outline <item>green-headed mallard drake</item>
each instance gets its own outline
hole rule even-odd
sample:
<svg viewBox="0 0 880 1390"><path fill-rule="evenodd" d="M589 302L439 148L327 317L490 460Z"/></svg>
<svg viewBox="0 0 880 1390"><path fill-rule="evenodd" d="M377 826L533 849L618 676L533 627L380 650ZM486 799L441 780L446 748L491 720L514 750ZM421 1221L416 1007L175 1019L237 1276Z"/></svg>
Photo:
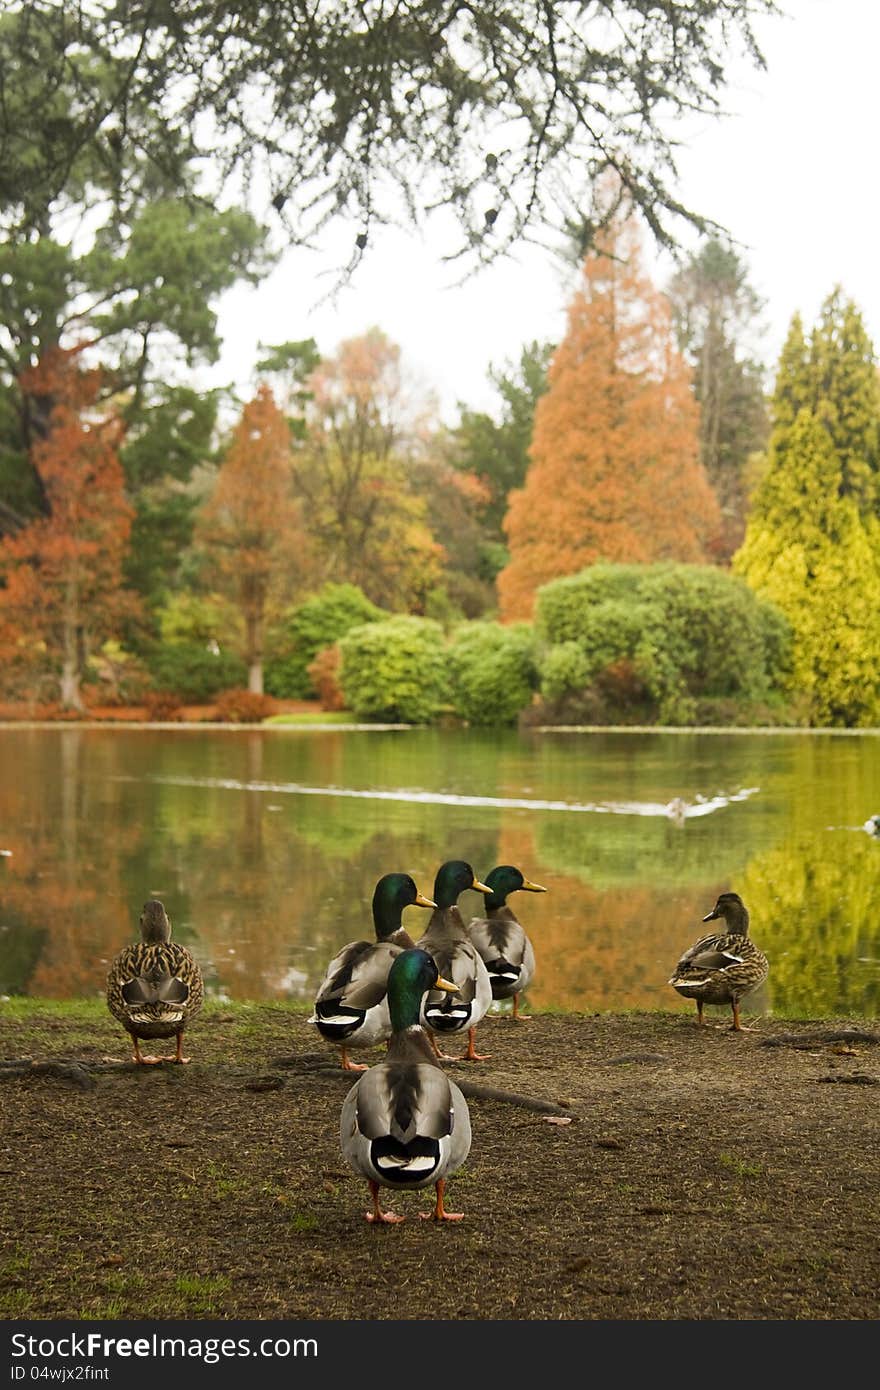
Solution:
<svg viewBox="0 0 880 1390"><path fill-rule="evenodd" d="M392 1031L386 1056L358 1079L345 1098L340 1119L340 1149L351 1168L369 1181L373 1208L365 1214L369 1222L397 1223L405 1219L391 1211L382 1211L379 1200L380 1186L412 1191L434 1184L437 1198L432 1213L419 1213L424 1219L459 1220L463 1214L444 1210L445 1177L461 1168L470 1150L471 1130L467 1104L460 1088L442 1071L419 1019L421 1002L426 990L454 991L455 985L443 979L430 955L418 947L401 952L393 961L387 982Z"/></svg>
<svg viewBox="0 0 880 1390"><path fill-rule="evenodd" d="M421 1017L423 1024L435 1033L448 1034L468 1031L468 1047L461 1059L484 1060L474 1049L474 1028L484 1016L492 1000L491 984L486 966L471 940L457 904L460 894L468 888L489 894L489 887L477 879L471 866L464 861L454 860L442 864L436 875L433 892L436 905L427 929L417 944L432 956L442 977L453 982L456 988L455 994L444 993L439 989L430 991L423 1002ZM453 1059L440 1052L432 1035L431 1041L437 1056L447 1060Z"/></svg>
<svg viewBox="0 0 880 1390"><path fill-rule="evenodd" d="M767 978L769 967L768 959L749 937L749 914L740 896L727 891L719 896L714 908L703 919L704 923L721 918L727 931L702 937L681 958L669 982L683 997L693 999L697 1004L698 1023L703 1024L703 1004L723 1005L730 1004L733 1014L733 1030L743 1031L739 1016L739 1000L761 985Z"/></svg>
<svg viewBox="0 0 880 1390"><path fill-rule="evenodd" d="M163 904L156 898L145 903L140 916L141 941L122 949L112 962L107 978L107 1003L110 1011L133 1038L134 1061L139 1064L155 1064L167 1059L182 1064L190 1060L182 1055L184 1031L200 1009L203 1001L203 981L200 967L187 948L171 940L171 924ZM176 1054L173 1059L141 1055L138 1041L165 1038L176 1037Z"/></svg>
<svg viewBox="0 0 880 1390"><path fill-rule="evenodd" d="M392 1029L386 992L389 972L395 956L415 944L402 925L402 911L411 904L433 909L435 903L419 893L412 878L404 873L389 873L378 880L373 894L372 911L376 941L354 941L343 947L331 961L316 996L313 1014L308 1021L315 1024L322 1037L340 1048L342 1069L354 1071L366 1070L366 1065L353 1063L347 1055L350 1046L369 1046L388 1037Z"/></svg>
<svg viewBox="0 0 880 1390"><path fill-rule="evenodd" d="M547 892L546 888L526 879L518 868L511 865L501 865L492 869L485 880L492 893L485 898L486 916L473 918L468 927L470 937L488 970L493 1000L513 998L513 1018L529 1018L518 1011L519 994L526 990L534 975L535 957L532 943L506 900L514 891Z"/></svg>

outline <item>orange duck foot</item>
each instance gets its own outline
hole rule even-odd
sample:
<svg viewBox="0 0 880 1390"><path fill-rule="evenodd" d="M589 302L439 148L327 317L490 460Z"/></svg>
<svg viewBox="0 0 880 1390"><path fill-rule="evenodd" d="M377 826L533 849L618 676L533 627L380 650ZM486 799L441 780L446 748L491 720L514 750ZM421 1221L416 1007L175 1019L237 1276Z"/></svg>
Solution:
<svg viewBox="0 0 880 1390"><path fill-rule="evenodd" d="M490 1058L492 1054L480 1054L475 1051L474 1040L475 1028L470 1028L468 1035L468 1047L465 1053L461 1055L461 1060L486 1060Z"/></svg>
<svg viewBox="0 0 880 1390"><path fill-rule="evenodd" d="M365 1218L369 1224L398 1224L404 1221L404 1217L389 1211L384 1213L381 1209L379 1199L379 1185L370 1180L369 1182L373 1203L373 1210L365 1212Z"/></svg>
<svg viewBox="0 0 880 1390"><path fill-rule="evenodd" d="M419 1213L420 1218L425 1220L450 1221L458 1221L463 1219L464 1213L449 1212L445 1210L443 1199L445 1188L445 1180L441 1178L435 1186L437 1195L434 1211L427 1213L423 1212Z"/></svg>

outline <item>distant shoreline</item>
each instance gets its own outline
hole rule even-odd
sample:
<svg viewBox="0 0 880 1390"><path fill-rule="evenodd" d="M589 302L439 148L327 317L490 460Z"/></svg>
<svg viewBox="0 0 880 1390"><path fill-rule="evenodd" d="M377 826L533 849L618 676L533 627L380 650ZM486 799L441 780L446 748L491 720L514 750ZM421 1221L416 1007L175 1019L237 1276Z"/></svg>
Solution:
<svg viewBox="0 0 880 1390"><path fill-rule="evenodd" d="M457 726L453 731L426 724L342 722L234 723L205 720L155 721L104 718L100 719L81 718L40 720L0 718L0 729L55 729L64 728L138 731L279 732L375 732L421 730L429 729L441 732L458 732L469 729L486 732L498 732L497 726ZM588 725L541 725L518 731L527 734L621 734L728 735L874 737L880 736L880 727L856 728L769 726L744 726Z"/></svg>

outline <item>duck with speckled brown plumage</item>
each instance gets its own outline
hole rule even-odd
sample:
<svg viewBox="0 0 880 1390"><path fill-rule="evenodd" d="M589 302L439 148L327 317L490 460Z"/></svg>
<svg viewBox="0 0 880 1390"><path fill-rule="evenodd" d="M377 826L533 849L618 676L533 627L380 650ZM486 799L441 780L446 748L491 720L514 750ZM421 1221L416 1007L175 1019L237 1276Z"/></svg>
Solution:
<svg viewBox="0 0 880 1390"><path fill-rule="evenodd" d="M114 958L107 976L107 1003L110 1011L133 1038L134 1061L138 1064L156 1064L164 1060L187 1063L182 1051L184 1031L201 1008L203 1000L203 979L199 965L187 948L171 940L171 924L163 904L156 898L144 904L140 919L141 941L125 948ZM176 1037L176 1054L171 1060L140 1053L139 1041Z"/></svg>
<svg viewBox="0 0 880 1390"><path fill-rule="evenodd" d="M768 958L752 940L749 934L749 914L740 896L732 892L725 892L719 896L713 909L703 918L704 922L722 919L726 930L700 938L681 958L669 982L679 994L696 1002L698 1023L704 1024L703 1008L705 1004L732 1006L734 1031L747 1031L740 1022L739 1005L741 999L755 990L766 980L769 970Z"/></svg>

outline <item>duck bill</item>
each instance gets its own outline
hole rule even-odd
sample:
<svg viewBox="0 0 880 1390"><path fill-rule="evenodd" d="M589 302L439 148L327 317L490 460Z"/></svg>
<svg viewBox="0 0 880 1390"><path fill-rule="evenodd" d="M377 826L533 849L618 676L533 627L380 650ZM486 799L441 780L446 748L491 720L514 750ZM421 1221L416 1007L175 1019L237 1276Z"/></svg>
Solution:
<svg viewBox="0 0 880 1390"><path fill-rule="evenodd" d="M438 975L434 988L443 990L449 992L457 992L457 985L444 979Z"/></svg>
<svg viewBox="0 0 880 1390"><path fill-rule="evenodd" d="M522 890L533 892L548 892L547 888L543 886L524 879L522 886Z"/></svg>
<svg viewBox="0 0 880 1390"><path fill-rule="evenodd" d="M492 894L493 890L488 886L475 878L471 886L475 890L488 895Z"/></svg>
<svg viewBox="0 0 880 1390"><path fill-rule="evenodd" d="M710 912L703 917L702 921L706 922L717 919L719 916L718 910L714 908Z"/></svg>
<svg viewBox="0 0 880 1390"><path fill-rule="evenodd" d="M416 894L415 905L425 908L435 909L438 904L419 893Z"/></svg>

